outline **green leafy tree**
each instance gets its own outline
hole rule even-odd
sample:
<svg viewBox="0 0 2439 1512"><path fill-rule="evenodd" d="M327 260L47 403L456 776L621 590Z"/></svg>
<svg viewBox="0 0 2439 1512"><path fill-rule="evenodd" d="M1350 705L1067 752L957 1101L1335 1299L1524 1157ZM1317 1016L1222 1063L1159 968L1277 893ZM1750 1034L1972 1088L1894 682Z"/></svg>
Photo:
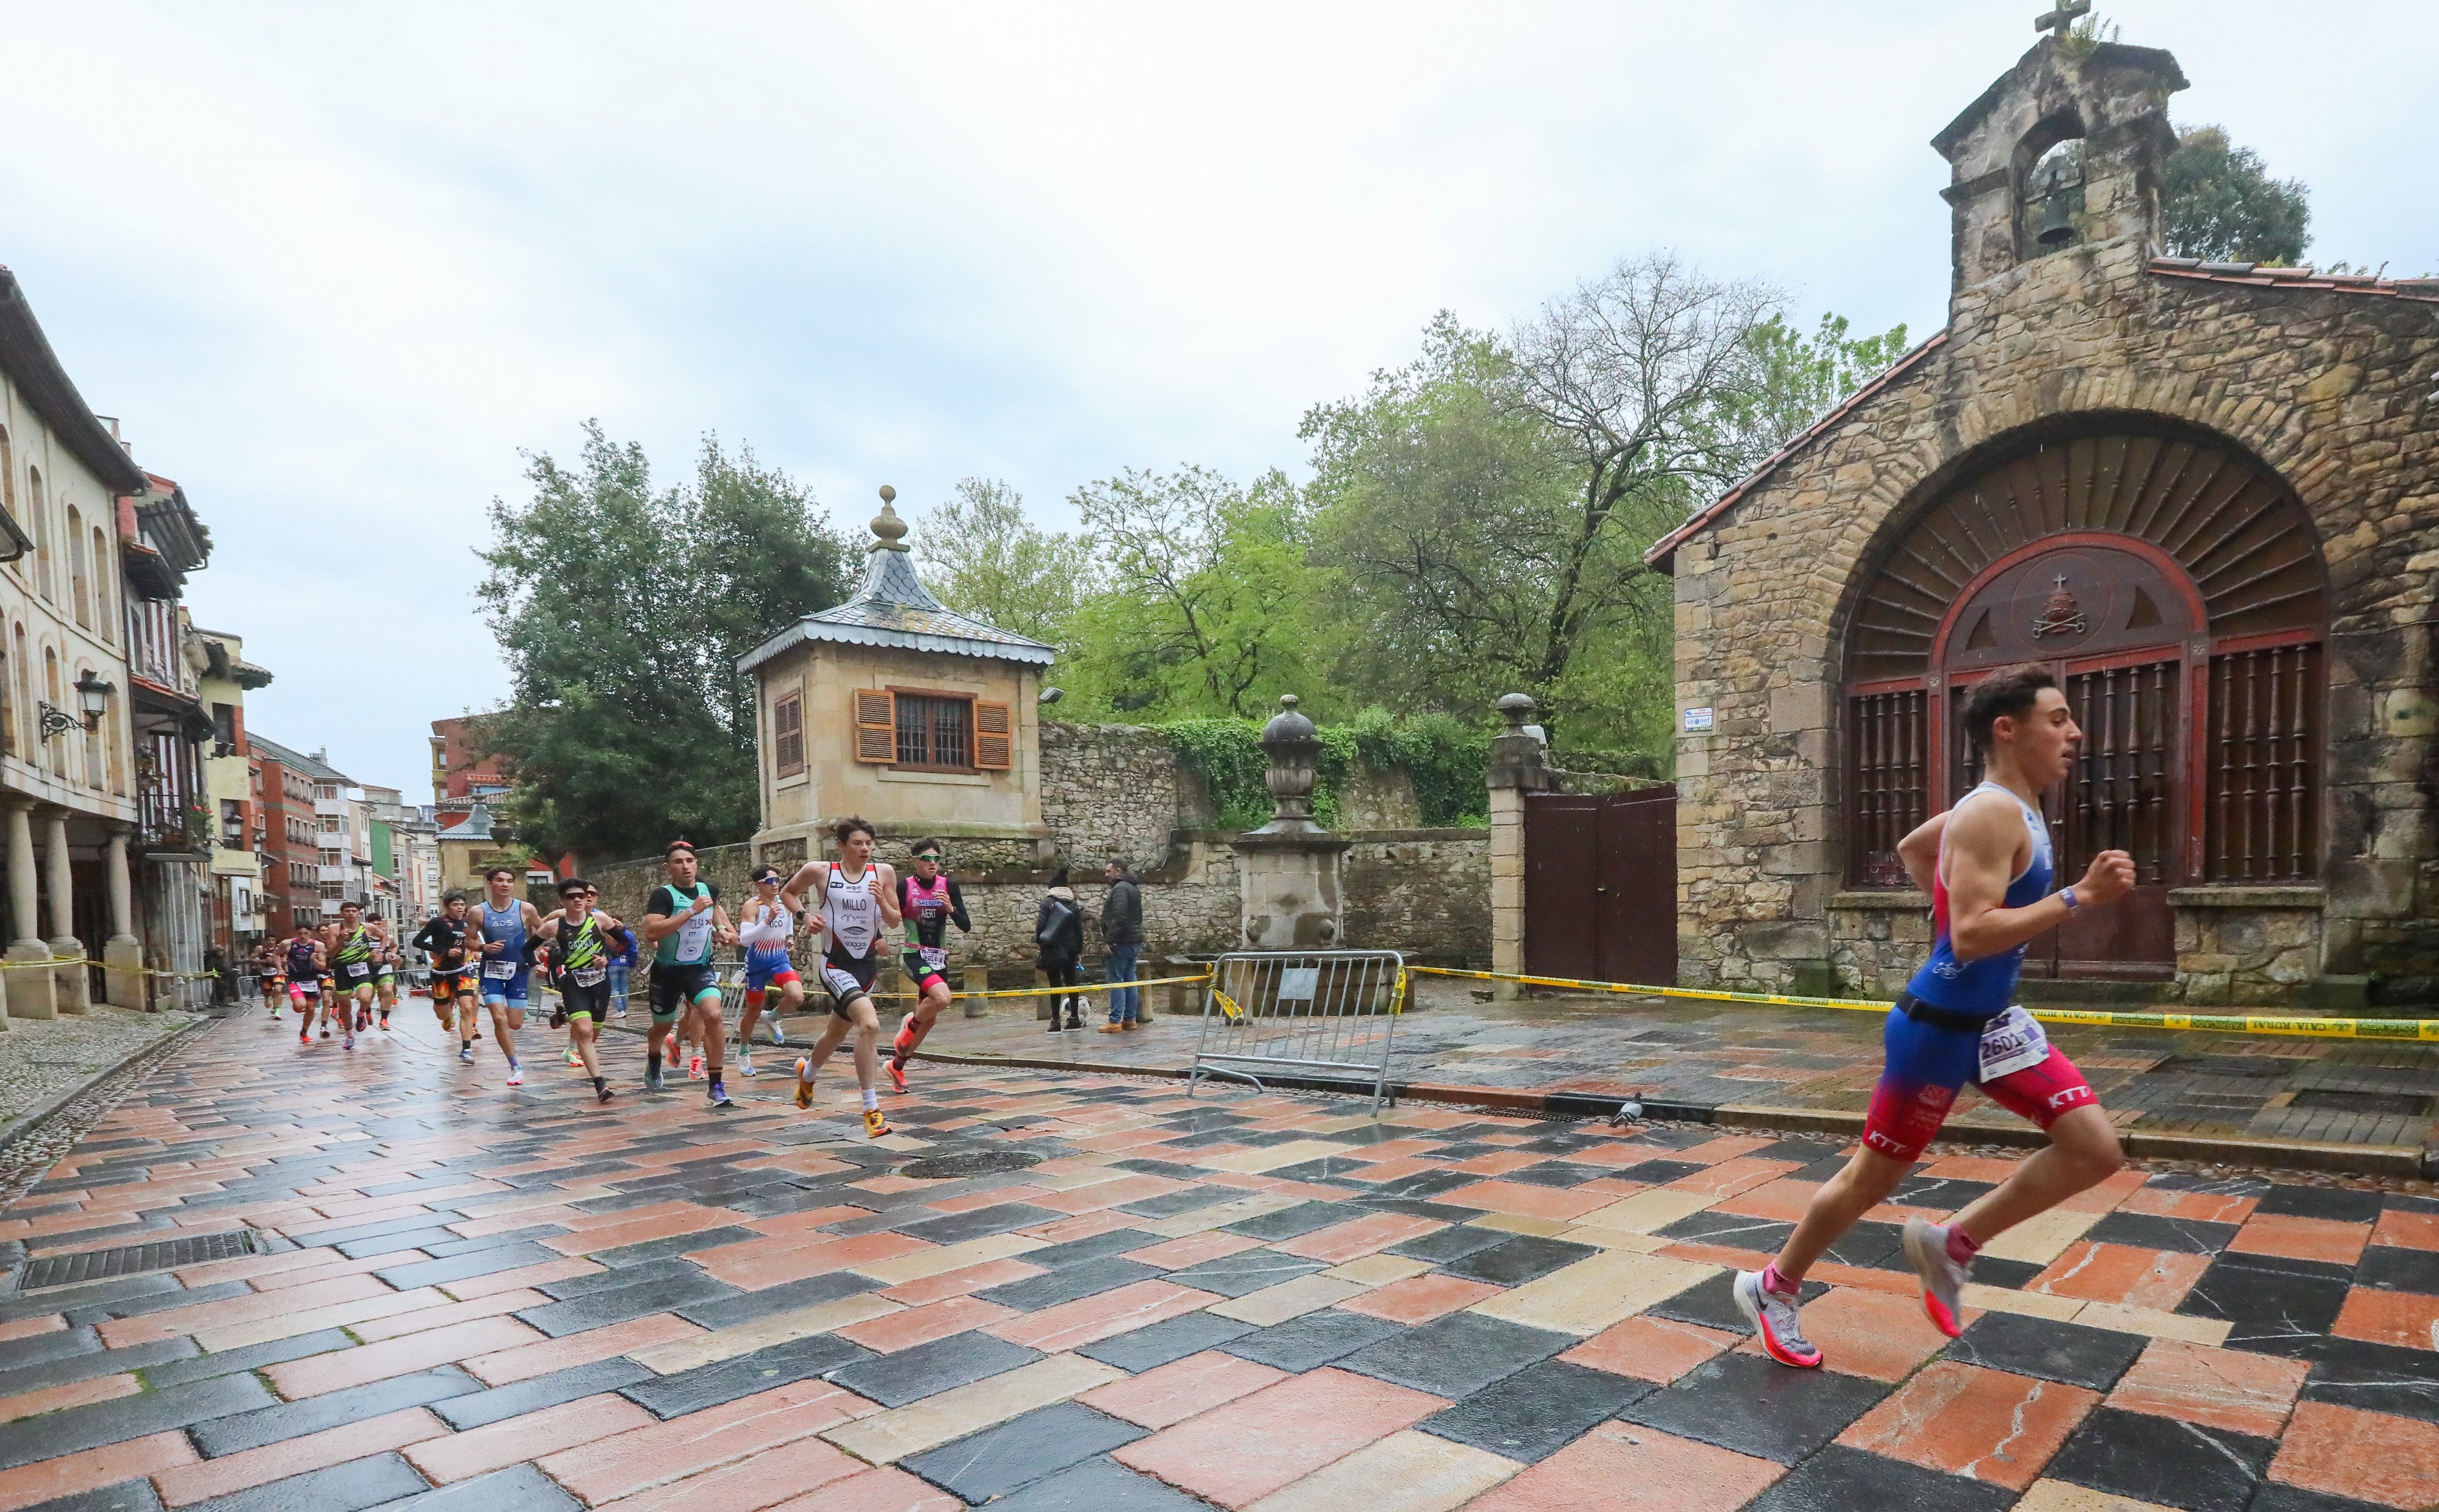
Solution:
<svg viewBox="0 0 2439 1512"><path fill-rule="evenodd" d="M1749 435L1751 447L1767 454L1792 441L1836 405L1897 361L1906 351L1907 328L1902 323L1878 335L1855 337L1845 317L1825 312L1810 338L1775 314L1755 329L1752 337L1763 369L1738 427Z"/></svg>
<svg viewBox="0 0 2439 1512"><path fill-rule="evenodd" d="M641 447L613 442L590 421L579 459L566 466L545 452L527 458L528 500L493 500L480 597L513 685L508 705L485 719L486 739L511 763L519 785L507 817L526 844L610 860L644 854L675 834L707 845L744 840L757 823L754 686L735 660L795 619L841 601L845 554L808 489L741 448L733 454L707 436L687 482L656 489Z"/></svg>
<svg viewBox="0 0 2439 1512"><path fill-rule="evenodd" d="M1042 530L1024 515L1021 494L1003 481L970 477L957 482L952 498L925 513L915 541L923 561L926 585L948 606L1006 631L1069 649L1075 614L1098 581L1097 564L1074 534Z"/></svg>
<svg viewBox="0 0 2439 1512"><path fill-rule="evenodd" d="M2243 261L2291 264L2299 262L2310 242L2307 189L2300 180L2272 180L2261 156L2250 148L2233 147L2221 127L2205 126L2183 132L2165 164L2163 187L2169 253L2212 261Z"/></svg>
<svg viewBox="0 0 2439 1512"><path fill-rule="evenodd" d="M1187 466L1168 474L1134 470L1087 485L1072 496L1083 519L1099 585L1074 616L1077 652L1068 675L1081 712L1102 709L1142 718L1255 714L1283 692L1310 693L1308 615L1313 587L1302 495L1275 470L1245 488L1202 467Z"/></svg>

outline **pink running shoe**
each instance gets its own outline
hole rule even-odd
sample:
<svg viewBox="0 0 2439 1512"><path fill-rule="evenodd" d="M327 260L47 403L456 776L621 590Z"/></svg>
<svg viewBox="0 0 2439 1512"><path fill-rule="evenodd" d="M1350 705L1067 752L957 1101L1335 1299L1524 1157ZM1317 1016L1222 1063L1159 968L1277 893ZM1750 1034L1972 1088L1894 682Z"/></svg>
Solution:
<svg viewBox="0 0 2439 1512"><path fill-rule="evenodd" d="M1821 1352L1802 1334L1796 1300L1764 1290L1761 1272L1738 1272L1733 1284L1733 1296L1739 1309L1754 1325L1767 1353L1779 1363L1797 1368L1817 1368L1822 1362Z"/></svg>
<svg viewBox="0 0 2439 1512"><path fill-rule="evenodd" d="M1969 1265L1957 1263L1948 1252L1949 1228L1914 1217L1907 1220L1901 1236L1905 1252L1923 1283L1923 1307L1931 1322L1946 1336L1955 1338L1963 1331L1961 1288L1969 1278Z"/></svg>

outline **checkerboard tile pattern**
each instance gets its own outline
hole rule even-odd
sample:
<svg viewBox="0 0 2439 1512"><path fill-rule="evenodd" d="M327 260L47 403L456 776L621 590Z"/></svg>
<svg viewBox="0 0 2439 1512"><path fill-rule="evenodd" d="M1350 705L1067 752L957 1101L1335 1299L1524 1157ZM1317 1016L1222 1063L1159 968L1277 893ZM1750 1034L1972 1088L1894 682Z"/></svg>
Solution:
<svg viewBox="0 0 2439 1512"><path fill-rule="evenodd" d="M0 1508L721 1507L1325 1509L2089 1507L2335 1509L2439 1503L2439 1201L2396 1193L2129 1172L1989 1246L1958 1340L1925 1323L1895 1236L1909 1214L1946 1215L2005 1176L2006 1162L1935 1157L1814 1272L1806 1319L1827 1368L1794 1373L1760 1355L1727 1293L1728 1271L1760 1264L1842 1152L1830 1143L1668 1127L1629 1131L1416 1107L1371 1119L1359 1105L1050 1072L920 1066L888 1140L865 1141L841 1079L802 1114L770 1082L735 1082L740 1107L714 1113L696 1090L599 1106L528 1029L528 1086L511 1093L414 1023L349 1057L230 1020L187 1048L0 1217ZM13 1288L27 1259L243 1226L269 1236L265 1254L31 1292ZM910 1163L989 1150L1030 1162L988 1176L924 1180Z"/></svg>

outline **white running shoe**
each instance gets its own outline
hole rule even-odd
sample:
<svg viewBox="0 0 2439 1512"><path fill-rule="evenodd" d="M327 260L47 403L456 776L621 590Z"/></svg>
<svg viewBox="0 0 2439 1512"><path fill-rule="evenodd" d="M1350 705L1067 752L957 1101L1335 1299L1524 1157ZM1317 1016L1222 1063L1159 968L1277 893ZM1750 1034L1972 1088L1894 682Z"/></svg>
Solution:
<svg viewBox="0 0 2439 1512"><path fill-rule="evenodd" d="M509 1075L506 1082L507 1086L512 1088L522 1086L524 1082L521 1066L512 1062Z"/></svg>
<svg viewBox="0 0 2439 1512"><path fill-rule="evenodd" d="M785 1046L787 1043L779 1019L774 1015L766 1021L771 1036L771 1042L775 1046Z"/></svg>
<svg viewBox="0 0 2439 1512"><path fill-rule="evenodd" d="M461 1043L461 1047L458 1058L462 1063L471 1064L474 1061L474 1057L471 1045Z"/></svg>
<svg viewBox="0 0 2439 1512"><path fill-rule="evenodd" d="M582 1063L581 1057L574 1047L570 1046L564 1053L564 1058L565 1064L571 1067L579 1067Z"/></svg>
<svg viewBox="0 0 2439 1512"><path fill-rule="evenodd" d="M750 1056L741 1045L735 1064L738 1074L742 1077L754 1077L757 1074Z"/></svg>
<svg viewBox="0 0 2439 1512"><path fill-rule="evenodd" d="M1754 1325L1766 1351L1779 1363L1798 1368L1815 1368L1823 1362L1821 1353L1802 1333L1797 1301L1764 1290L1759 1272L1737 1272L1733 1286L1733 1296L1740 1311Z"/></svg>
<svg viewBox="0 0 2439 1512"><path fill-rule="evenodd" d="M1961 1289L1969 1279L1969 1264L1958 1264L1948 1253L1949 1227L1911 1217L1904 1225L1902 1238L1905 1252L1923 1284L1923 1306L1928 1318L1946 1335L1952 1338L1963 1332Z"/></svg>

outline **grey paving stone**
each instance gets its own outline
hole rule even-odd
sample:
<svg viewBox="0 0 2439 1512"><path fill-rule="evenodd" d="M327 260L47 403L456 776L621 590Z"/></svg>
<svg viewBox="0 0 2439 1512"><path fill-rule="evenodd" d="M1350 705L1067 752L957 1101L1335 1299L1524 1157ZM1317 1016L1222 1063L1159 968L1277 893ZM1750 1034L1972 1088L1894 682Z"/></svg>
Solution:
<svg viewBox="0 0 2439 1512"><path fill-rule="evenodd" d="M1107 1291L1164 1274L1158 1268L1113 1257L1087 1260L975 1293L978 1298L1024 1310L1038 1310Z"/></svg>
<svg viewBox="0 0 2439 1512"><path fill-rule="evenodd" d="M1024 1253L1020 1258L1026 1264L1054 1270L1161 1243L1160 1236L1130 1228L1115 1230L1079 1239L1065 1241Z"/></svg>
<svg viewBox="0 0 2439 1512"><path fill-rule="evenodd" d="M2350 1276L2332 1268L2240 1254L2224 1254L2216 1258L2175 1310L2181 1314L2228 1320L2234 1325L2222 1346L2300 1358L2307 1357L2328 1331L2342 1307L2350 1286Z"/></svg>
<svg viewBox="0 0 2439 1512"><path fill-rule="evenodd" d="M2016 1503L2016 1493L2002 1486L1950 1475L1833 1443L1747 1504L1744 1512L1885 1512L1894 1508L1940 1508L1943 1512L2002 1512Z"/></svg>
<svg viewBox="0 0 2439 1512"><path fill-rule="evenodd" d="M1023 1366L1043 1357L1038 1352L974 1330L831 1370L825 1379L887 1407L895 1407Z"/></svg>
<svg viewBox="0 0 2439 1512"><path fill-rule="evenodd" d="M1261 1249L1241 1252L1167 1273L1167 1278L1177 1284L1233 1298L1327 1268L1320 1262Z"/></svg>
<svg viewBox="0 0 2439 1512"><path fill-rule="evenodd" d="M378 1278L401 1290L427 1286L442 1286L452 1282L557 1260L564 1257L536 1242L523 1242L472 1251L424 1261L409 1263L373 1272Z"/></svg>
<svg viewBox="0 0 2439 1512"><path fill-rule="evenodd" d="M2091 1240L2179 1253L2216 1254L2225 1249L2238 1232L2238 1225L2120 1211L2107 1214L2083 1236Z"/></svg>
<svg viewBox="0 0 2439 1512"><path fill-rule="evenodd" d="M885 1284L841 1270L725 1298L678 1308L678 1315L707 1329L724 1327L851 1295L883 1289Z"/></svg>
<svg viewBox="0 0 2439 1512"><path fill-rule="evenodd" d="M382 1504L376 1512L577 1512L584 1504L531 1464L523 1465Z"/></svg>
<svg viewBox="0 0 2439 1512"><path fill-rule="evenodd" d="M1525 1465L1540 1462L1632 1402L1660 1388L1654 1383L1550 1359L1540 1361L1480 1390L1416 1425L1423 1432L1478 1448Z"/></svg>
<svg viewBox="0 0 2439 1512"><path fill-rule="evenodd" d="M2439 1294L2439 1252L2375 1245L2366 1248L2359 1263L2358 1284L2377 1290Z"/></svg>
<svg viewBox="0 0 2439 1512"><path fill-rule="evenodd" d="M2255 1212L2260 1214L2306 1217L2340 1221L2372 1223L2377 1220L2383 1208L2381 1193L2342 1188L2275 1184L2261 1198Z"/></svg>
<svg viewBox="0 0 2439 1512"><path fill-rule="evenodd" d="M1454 1400L1462 1398L1503 1378L1581 1342L1573 1335L1534 1328L1476 1313L1456 1312L1400 1333L1339 1360L1339 1367Z"/></svg>
<svg viewBox="0 0 2439 1512"><path fill-rule="evenodd" d="M61 1411L0 1426L0 1469L11 1468L37 1461L249 1412L276 1402L270 1391L253 1376L221 1378Z"/></svg>
<svg viewBox="0 0 2439 1512"><path fill-rule="evenodd" d="M347 1258L357 1259L419 1250L427 1243L452 1243L460 1236L426 1215L423 1227L344 1240L331 1246Z"/></svg>
<svg viewBox="0 0 2439 1512"><path fill-rule="evenodd" d="M742 1295L741 1290L696 1271L691 1275L653 1279L635 1285L600 1290L515 1313L520 1320L554 1338L691 1306Z"/></svg>
<svg viewBox="0 0 2439 1512"><path fill-rule="evenodd" d="M1501 1244L1474 1252L1442 1267L1445 1274L1511 1288L1603 1252L1594 1247L1535 1236L1510 1236Z"/></svg>
<svg viewBox="0 0 2439 1512"><path fill-rule="evenodd" d="M1148 1431L1072 1401L1042 1408L900 1461L901 1468L958 1495L970 1503L981 1503L1144 1436Z"/></svg>
<svg viewBox="0 0 2439 1512"><path fill-rule="evenodd" d="M619 1394L666 1420L762 1392L817 1377L870 1360L886 1358L833 1335L822 1334L779 1343L749 1354L621 1388Z"/></svg>
<svg viewBox="0 0 2439 1512"><path fill-rule="evenodd" d="M1227 1353L1290 1372L1303 1373L1380 1343L1405 1330L1399 1324L1333 1308L1325 1308L1236 1338L1220 1346Z"/></svg>
<svg viewBox="0 0 2439 1512"><path fill-rule="evenodd" d="M2305 1398L2439 1424L2439 1358L2426 1350L2332 1337L2321 1341L2301 1396Z"/></svg>
<svg viewBox="0 0 2439 1512"><path fill-rule="evenodd" d="M173 1276L164 1272L107 1280L17 1296L0 1306L0 1323L89 1307L147 1294L185 1290Z"/></svg>
<svg viewBox="0 0 2439 1512"><path fill-rule="evenodd" d="M1792 1371L1758 1356L1731 1353L1713 1357L1670 1384L1626 1406L1618 1415L1625 1420L1782 1464L1793 1464L1828 1442L1893 1390L1881 1383L1828 1371Z"/></svg>
<svg viewBox="0 0 2439 1512"><path fill-rule="evenodd" d="M160 1512L162 1503L148 1480L136 1479L42 1503L28 1508L24 1512Z"/></svg>
<svg viewBox="0 0 2439 1512"><path fill-rule="evenodd" d="M2107 1393L2133 1363L2149 1341L2142 1336L1994 1310L1984 1314L1942 1350L1946 1359Z"/></svg>
<svg viewBox="0 0 2439 1512"><path fill-rule="evenodd" d="M1196 1354L1254 1331L1254 1325L1203 1311L1194 1311L1080 1347L1077 1353L1135 1374Z"/></svg>
<svg viewBox="0 0 2439 1512"><path fill-rule="evenodd" d="M154 1292L86 1307L69 1309L62 1315L70 1325L83 1325L257 1294L244 1281L231 1281L205 1287Z"/></svg>
<svg viewBox="0 0 2439 1512"><path fill-rule="evenodd" d="M897 1231L931 1243L945 1244L1061 1221L1069 1216L1053 1210L1023 1202L1010 1202L899 1224Z"/></svg>
<svg viewBox="0 0 2439 1512"><path fill-rule="evenodd" d="M12 1396L184 1359L198 1352L192 1339L183 1337L122 1348L68 1355L41 1363L15 1367L0 1378L0 1387Z"/></svg>
<svg viewBox="0 0 2439 1512"><path fill-rule="evenodd" d="M1362 1216L1359 1212L1333 1202L1307 1201L1295 1206L1263 1214L1224 1226L1224 1231L1270 1242L1275 1242L1298 1236Z"/></svg>
<svg viewBox="0 0 2439 1512"><path fill-rule="evenodd" d="M681 1259L667 1259L622 1269L606 1269L540 1285L532 1289L557 1301L566 1301L604 1291L640 1285L651 1280L679 1279L703 1274L700 1268Z"/></svg>
<svg viewBox="0 0 2439 1512"><path fill-rule="evenodd" d="M1515 1236L1510 1233L1460 1222L1451 1227L1432 1232L1389 1247L1387 1254L1422 1260L1437 1265L1447 1263L1503 1243Z"/></svg>
<svg viewBox="0 0 2439 1512"><path fill-rule="evenodd" d="M614 1357L431 1403L431 1409L454 1429L460 1432L655 1379L648 1367L623 1357Z"/></svg>
<svg viewBox="0 0 2439 1512"><path fill-rule="evenodd" d="M98 1353L104 1349L98 1335L90 1325L59 1329L0 1343L0 1371L11 1375L20 1368L44 1363L68 1356Z"/></svg>
<svg viewBox="0 0 2439 1512"><path fill-rule="evenodd" d="M342 1329L332 1328L225 1351L199 1354L194 1351L191 1340L171 1341L188 1345L183 1353L166 1357L164 1363L143 1367L142 1373L150 1389L156 1390L188 1381L255 1370L264 1366L355 1346L353 1339Z"/></svg>
<svg viewBox="0 0 2439 1512"><path fill-rule="evenodd" d="M1234 1200L1240 1195L1233 1189L1208 1185L1196 1185L1134 1202L1121 1204L1117 1211L1152 1219L1167 1218Z"/></svg>
<svg viewBox="0 0 2439 1512"><path fill-rule="evenodd" d="M588 1254L587 1259L617 1269L690 1254L725 1245L765 1239L768 1236L741 1226L730 1225L685 1235L670 1236Z"/></svg>
<svg viewBox="0 0 2439 1512"><path fill-rule="evenodd" d="M2205 1425L2103 1406L2094 1409L2044 1468L2045 1477L2158 1505L2205 1512L2246 1505L2277 1447L2276 1443Z"/></svg>
<svg viewBox="0 0 2439 1512"><path fill-rule="evenodd" d="M191 1425L188 1434L206 1457L217 1457L294 1438L347 1423L483 1390L479 1380L454 1365L250 1411L217 1417ZM224 1386L249 1378L219 1378L185 1391Z"/></svg>
<svg viewBox="0 0 2439 1512"><path fill-rule="evenodd" d="M1209 1503L1188 1496L1104 1456L1085 1461L989 1503L993 1512L1208 1512Z"/></svg>
<svg viewBox="0 0 2439 1512"><path fill-rule="evenodd" d="M193 1504L193 1512L357 1512L427 1490L430 1484L398 1453L387 1453L300 1474Z"/></svg>

